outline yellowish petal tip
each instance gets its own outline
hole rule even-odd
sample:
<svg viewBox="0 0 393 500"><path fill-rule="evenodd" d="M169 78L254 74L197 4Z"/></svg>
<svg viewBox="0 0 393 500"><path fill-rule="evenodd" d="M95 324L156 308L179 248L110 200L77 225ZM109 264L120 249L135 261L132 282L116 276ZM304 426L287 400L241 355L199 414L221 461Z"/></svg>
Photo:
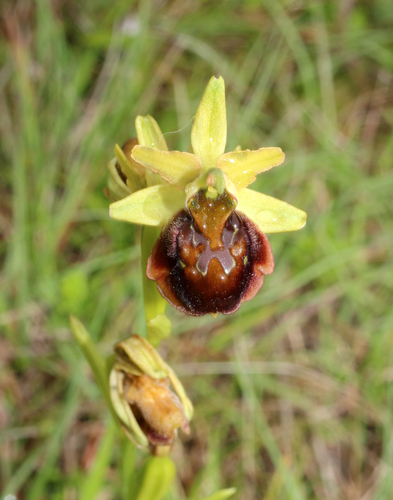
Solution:
<svg viewBox="0 0 393 500"><path fill-rule="evenodd" d="M223 87L225 83L223 77L221 76L215 77L217 76L212 76L212 78L210 80L208 85L210 84L214 84L223 85Z"/></svg>
<svg viewBox="0 0 393 500"><path fill-rule="evenodd" d="M116 220L121 220L116 217L116 206L114 205L117 205L118 201L122 201L120 200L113 202L109 206L109 217Z"/></svg>
<svg viewBox="0 0 393 500"><path fill-rule="evenodd" d="M298 229L303 229L301 228L305 227L307 220L307 214L308 213L304 212L304 221L303 225Z"/></svg>

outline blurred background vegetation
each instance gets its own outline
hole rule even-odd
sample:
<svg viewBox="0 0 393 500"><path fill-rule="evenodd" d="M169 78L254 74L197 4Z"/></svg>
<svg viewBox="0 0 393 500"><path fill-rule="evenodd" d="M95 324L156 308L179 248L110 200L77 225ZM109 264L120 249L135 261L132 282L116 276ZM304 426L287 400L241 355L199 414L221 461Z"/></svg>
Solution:
<svg viewBox="0 0 393 500"><path fill-rule="evenodd" d="M239 500L391 499L393 494L393 243L392 193L393 187L393 12L391 0L358 1L290 0L115 0L2 0L0 6L0 177L0 329L0 492L17 495L18 500L126 499L120 477L132 484L134 464L141 462L141 453L121 459L120 447L103 400L69 329L70 312L84 321L103 355L109 355L114 343L143 327L137 227L110 220L103 190L113 148L135 134L134 116L150 113L157 119L171 148L188 150L192 116L210 76L222 75L226 81L229 130L228 147L280 146L286 154L285 164L260 176L253 187L308 211L308 226L298 233L270 235L277 267L256 297L231 317L190 318L169 310L175 332L159 349L178 373L196 407L191 436L179 439L172 454L179 471L167 500L198 499L221 487L237 486Z"/></svg>

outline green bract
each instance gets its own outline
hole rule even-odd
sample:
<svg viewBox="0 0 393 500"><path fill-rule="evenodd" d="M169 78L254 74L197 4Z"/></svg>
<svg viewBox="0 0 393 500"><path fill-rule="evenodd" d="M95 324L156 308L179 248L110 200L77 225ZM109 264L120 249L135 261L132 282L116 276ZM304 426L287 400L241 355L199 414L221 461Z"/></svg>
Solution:
<svg viewBox="0 0 393 500"><path fill-rule="evenodd" d="M237 210L248 216L259 228L263 233L271 233L297 230L304 227L307 213L277 199L246 188L256 179L256 175L283 163L285 156L280 148L273 147L263 148L253 151L247 150L224 153L226 141L226 121L225 90L223 78L212 77L208 84L197 111L191 134L192 148L195 154L177 151L168 151L166 143L156 122L150 117L137 117L136 126L139 145L133 147L131 155L133 160L146 168L146 188L133 190L132 181L127 181L127 189L122 189L118 178L116 185L118 196L127 195L110 205L110 216L115 219L137 224L156 226L162 226L176 213L186 206L191 183L206 187L207 175L211 169L220 168L225 174L226 182L238 203ZM117 149L116 155L120 162L120 155Z"/></svg>

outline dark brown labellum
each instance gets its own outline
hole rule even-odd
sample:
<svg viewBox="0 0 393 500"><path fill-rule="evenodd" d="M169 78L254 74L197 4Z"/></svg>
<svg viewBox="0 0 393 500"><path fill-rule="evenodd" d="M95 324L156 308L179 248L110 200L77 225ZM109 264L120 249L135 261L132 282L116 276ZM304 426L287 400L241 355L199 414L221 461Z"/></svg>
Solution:
<svg viewBox="0 0 393 500"><path fill-rule="evenodd" d="M218 313L229 314L236 311L243 301L251 299L262 286L264 274L269 274L273 271L274 263L270 245L267 238L252 221L243 214L234 210L235 203L232 197L225 192L214 199L209 198L204 191L199 191L189 203L189 210L182 210L176 214L171 222L164 227L148 261L147 276L157 281L158 290L174 307L190 315L199 316L209 313L214 314Z"/></svg>

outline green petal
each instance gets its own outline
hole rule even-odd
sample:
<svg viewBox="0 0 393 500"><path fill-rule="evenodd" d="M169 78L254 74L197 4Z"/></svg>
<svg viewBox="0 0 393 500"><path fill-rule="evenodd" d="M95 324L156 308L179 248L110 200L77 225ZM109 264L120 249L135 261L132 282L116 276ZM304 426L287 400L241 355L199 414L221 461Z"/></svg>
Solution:
<svg viewBox="0 0 393 500"><path fill-rule="evenodd" d="M131 158L127 158L122 148L117 144L116 144L114 149L115 155L120 165L122 170L126 176L137 176L142 177L145 173L143 167L136 162Z"/></svg>
<svg viewBox="0 0 393 500"><path fill-rule="evenodd" d="M108 188L111 201L115 201L126 197L132 193L131 189L128 187L120 177L116 167L116 158L114 158L109 162L108 167L110 175L108 177Z"/></svg>
<svg viewBox="0 0 393 500"><path fill-rule="evenodd" d="M139 224L156 226L165 224L174 214L185 206L185 193L169 185L155 185L133 193L125 198L110 205L110 216L115 219L132 223Z"/></svg>
<svg viewBox="0 0 393 500"><path fill-rule="evenodd" d="M185 186L196 178L200 173L201 167L199 159L194 155L189 153L176 151L161 151L157 149L150 148L143 146L135 146L132 152L132 156L135 160L159 175L171 184L184 189Z"/></svg>
<svg viewBox="0 0 393 500"><path fill-rule="evenodd" d="M291 231L299 230L305 225L307 214L303 211L292 206L283 201L277 199L255 191L245 188L238 191L238 202L237 211L242 212L249 217L252 221L258 225L262 232L267 233Z"/></svg>
<svg viewBox="0 0 393 500"><path fill-rule="evenodd" d="M276 147L261 148L255 151L248 150L242 151L235 151L225 154L220 158L217 166L223 170L238 189L245 187L255 181L256 175L280 164L284 161L285 156L281 149Z"/></svg>
<svg viewBox="0 0 393 500"><path fill-rule="evenodd" d="M218 160L225 150L227 131L225 96L225 87L223 77L216 78L212 77L207 86L196 113L195 120L191 134L191 141L194 153L201 160L203 171L216 167Z"/></svg>
<svg viewBox="0 0 393 500"><path fill-rule="evenodd" d="M144 188L144 180L138 172L138 170L133 170L134 165L129 162L122 149L116 143L114 150L117 159L122 171L125 175L127 179L127 185L131 192ZM139 165L137 168L142 170L144 168ZM137 162L132 162L137 165Z"/></svg>
<svg viewBox="0 0 393 500"><path fill-rule="evenodd" d="M112 368L109 379L111 402L117 416L125 427L126 434L136 445L147 449L149 445L148 439L147 438L141 429L135 417L132 412L129 404L126 399L122 388L124 387L123 382L124 374Z"/></svg>
<svg viewBox="0 0 393 500"><path fill-rule="evenodd" d="M189 422L191 420L194 412L194 409L192 403L188 397L186 393L182 384L175 373L169 365L167 365L168 373L168 377L173 387L183 406L186 418Z"/></svg>
<svg viewBox="0 0 393 500"><path fill-rule="evenodd" d="M154 118L149 115L145 116L138 115L136 119L135 125L136 125L137 136L139 144L145 146L154 148L159 149L165 151L169 151L164 137L157 123Z"/></svg>
<svg viewBox="0 0 393 500"><path fill-rule="evenodd" d="M151 377L157 379L169 376L170 369L152 345L144 338L134 333L128 338L116 344L114 348L116 358L115 365L115 369L130 374L137 375L145 373Z"/></svg>

